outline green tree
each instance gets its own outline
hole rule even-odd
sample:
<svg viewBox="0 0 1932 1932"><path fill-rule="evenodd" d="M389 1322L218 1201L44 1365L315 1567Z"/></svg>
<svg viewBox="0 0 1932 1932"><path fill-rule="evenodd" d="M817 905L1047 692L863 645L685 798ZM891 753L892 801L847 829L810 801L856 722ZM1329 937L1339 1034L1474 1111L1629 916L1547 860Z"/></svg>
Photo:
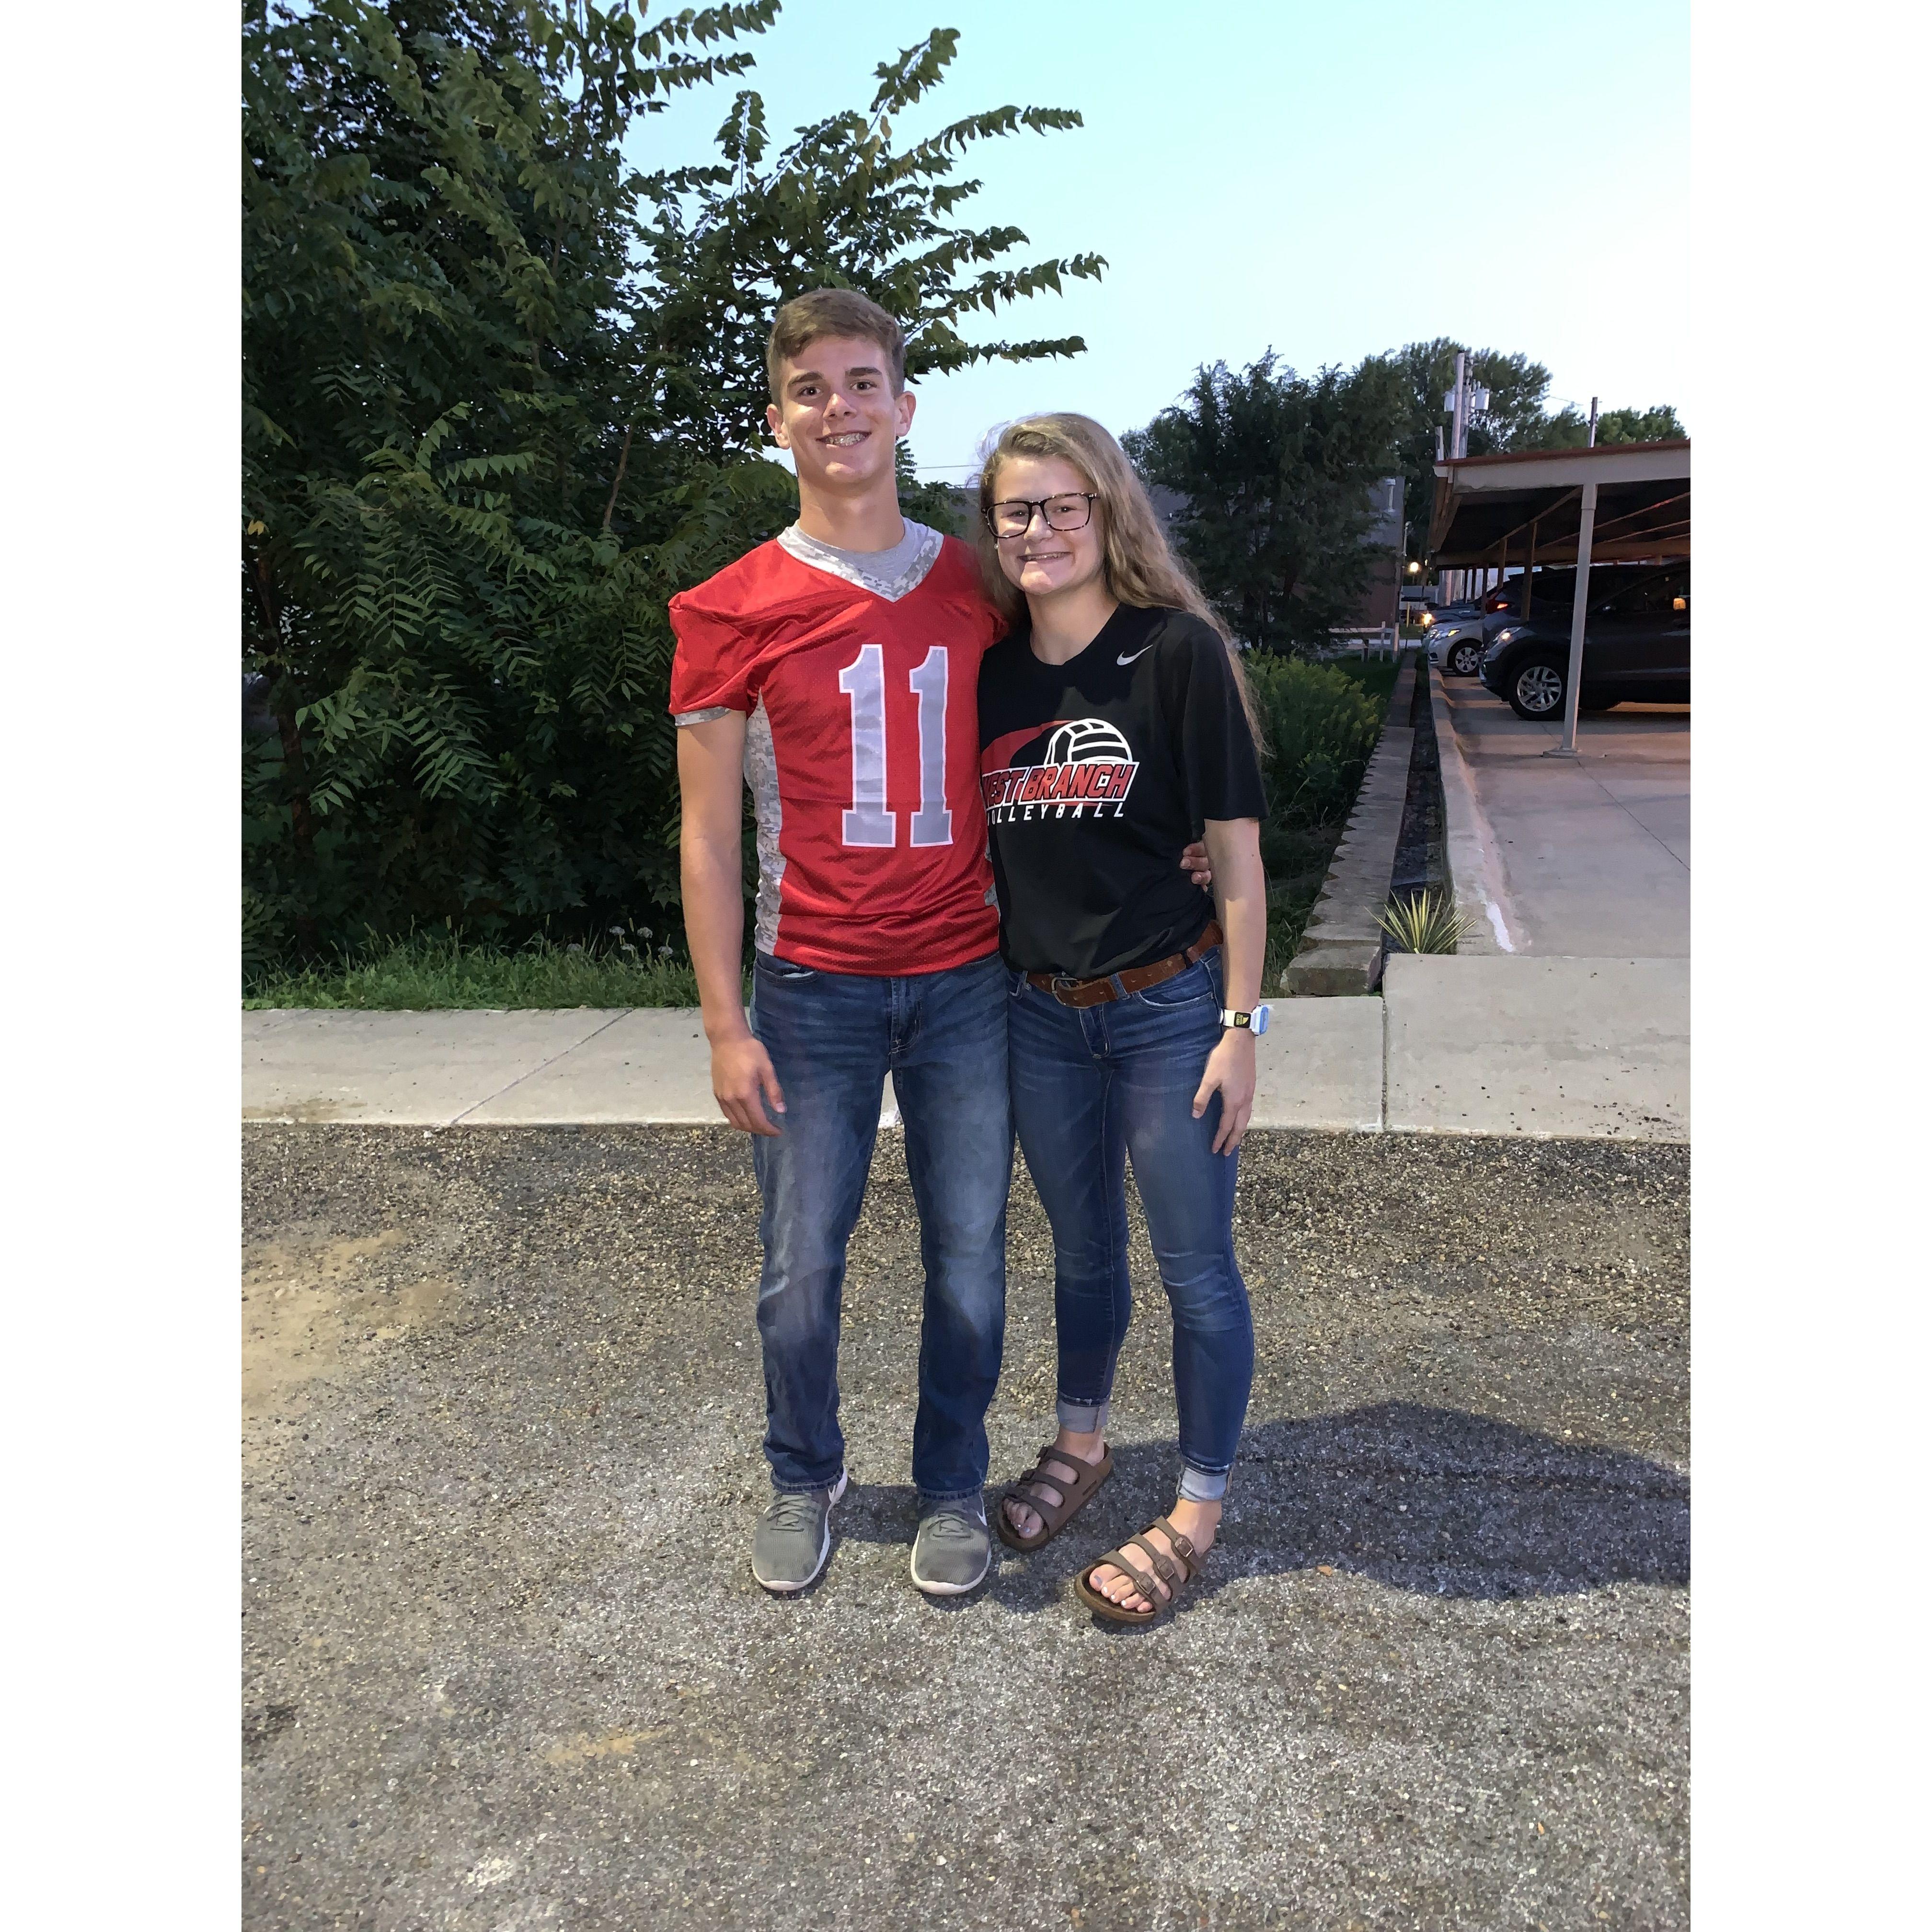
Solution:
<svg viewBox="0 0 1932 1932"><path fill-rule="evenodd" d="M1069 125L1072 116L1008 109L894 154L887 116L934 85L952 50L944 32L882 67L872 113L835 118L759 177L749 133L764 122L757 95L739 95L713 167L642 174L626 160L625 139L676 90L742 75L777 0L688 10L646 26L640 8L568 0L322 0L297 9L248 0L244 61L244 667L266 677L274 734L244 743L244 920L262 957L443 922L508 939L553 922L579 932L676 905L674 741L668 718L668 598L782 526L796 508L791 478L762 456L762 333L778 294L836 280L879 292L916 331L920 367L1077 350L1078 340L966 345L953 325L1098 262L963 273L1018 244L1018 230L947 228L944 219L975 184L944 178L964 143L1015 128ZM809 207L839 211L813 242Z"/></svg>
<svg viewBox="0 0 1932 1932"><path fill-rule="evenodd" d="M1325 368L1310 379L1280 367L1272 350L1238 374L1220 362L1202 367L1182 401L1124 440L1129 453L1148 482L1174 491L1186 500L1175 520L1178 543L1208 593L1244 641L1275 652L1321 641L1359 606L1376 559L1362 541L1373 519L1372 484L1387 471L1400 419L1401 391L1394 370L1372 358L1352 372Z"/></svg>
<svg viewBox="0 0 1932 1932"><path fill-rule="evenodd" d="M1647 442L1681 438L1687 434L1672 406L1665 404L1642 410L1625 407L1599 412L1597 438L1599 445ZM1588 418L1573 405L1568 405L1543 419L1517 446L1525 448L1582 448L1589 442Z"/></svg>
<svg viewBox="0 0 1932 1932"><path fill-rule="evenodd" d="M939 85L957 50L957 31L940 28L877 70L878 85L866 112L837 113L806 128L774 154L760 95L740 92L718 136L720 162L664 172L649 183L659 208L648 247L654 299L640 318L668 384L668 415L708 458L742 446L768 401L764 351L772 311L781 302L814 287L844 286L862 291L898 317L906 330L908 376L952 371L978 361L1072 356L1085 347L1080 337L972 343L959 332L969 317L1102 272L1105 261L1092 254L1008 267L999 259L1028 239L1016 226L964 226L950 218L981 187L979 180L950 178L975 144L1025 130L1040 134L1082 124L1072 111L1009 106L962 118L902 150L893 148L893 120Z"/></svg>

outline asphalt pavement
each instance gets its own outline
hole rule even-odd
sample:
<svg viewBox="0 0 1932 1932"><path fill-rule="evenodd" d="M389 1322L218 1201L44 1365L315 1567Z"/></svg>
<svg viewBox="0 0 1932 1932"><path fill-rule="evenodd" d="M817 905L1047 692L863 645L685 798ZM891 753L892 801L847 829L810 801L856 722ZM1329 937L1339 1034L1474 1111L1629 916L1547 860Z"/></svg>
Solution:
<svg viewBox="0 0 1932 1932"><path fill-rule="evenodd" d="M249 1928L524 1932L525 1928L1674 1928L1688 1924L1688 1150L1668 1142L1274 1132L1246 1153L1238 1241L1256 1309L1258 1377L1222 1539L1180 1615L1144 1633L1099 1625L1070 1597L1076 1568L1166 1506L1177 1466L1167 1330L1143 1236L1136 1232L1137 1311L1115 1396L1118 1477L1063 1539L939 1606L907 1582L918 1243L898 1137L884 1135L848 1277L842 1370L853 1488L828 1575L801 1600L768 1598L748 1574L750 1526L766 1495L754 1328L756 1198L744 1142L717 1128L256 1126L245 1128L244 1918ZM1006 1369L990 1420L996 1482L1051 1434L1051 1243L1023 1175L1014 1193Z"/></svg>

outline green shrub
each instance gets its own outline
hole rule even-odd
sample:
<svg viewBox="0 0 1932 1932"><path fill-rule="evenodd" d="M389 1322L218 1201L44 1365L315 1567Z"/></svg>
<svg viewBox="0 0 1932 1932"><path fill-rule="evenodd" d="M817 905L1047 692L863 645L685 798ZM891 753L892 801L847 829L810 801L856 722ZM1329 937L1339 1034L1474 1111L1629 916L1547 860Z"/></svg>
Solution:
<svg viewBox="0 0 1932 1932"><path fill-rule="evenodd" d="M1361 681L1337 668L1252 652L1246 661L1263 720L1270 804L1269 830L1322 826L1346 820L1382 728L1385 704L1365 689Z"/></svg>
<svg viewBox="0 0 1932 1932"><path fill-rule="evenodd" d="M1268 882L1269 919L1264 984L1273 986L1297 950L1381 728L1396 670L1379 664L1325 665L1256 652L1245 658L1260 713L1268 755L1264 765L1271 809L1262 828L1262 856Z"/></svg>

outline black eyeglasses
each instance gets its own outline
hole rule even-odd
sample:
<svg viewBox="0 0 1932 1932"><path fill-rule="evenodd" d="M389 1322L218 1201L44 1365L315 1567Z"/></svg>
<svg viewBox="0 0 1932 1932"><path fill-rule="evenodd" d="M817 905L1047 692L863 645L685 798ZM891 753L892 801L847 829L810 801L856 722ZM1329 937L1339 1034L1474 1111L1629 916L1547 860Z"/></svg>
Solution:
<svg viewBox="0 0 1932 1932"><path fill-rule="evenodd" d="M1049 530L1065 532L1084 527L1090 520L1091 505L1099 498L1099 493L1065 493L1043 500L1007 500L993 503L982 515L997 539L1009 540L1024 536L1032 524L1034 512L1039 511Z"/></svg>

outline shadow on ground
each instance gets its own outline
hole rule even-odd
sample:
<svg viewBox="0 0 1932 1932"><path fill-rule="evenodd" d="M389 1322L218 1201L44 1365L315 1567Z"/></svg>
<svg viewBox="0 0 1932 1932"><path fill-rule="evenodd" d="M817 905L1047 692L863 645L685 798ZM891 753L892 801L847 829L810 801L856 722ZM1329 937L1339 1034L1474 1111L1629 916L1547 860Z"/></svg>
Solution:
<svg viewBox="0 0 1932 1932"><path fill-rule="evenodd" d="M1439 1596L1498 1600L1576 1593L1623 1582L1683 1586L1689 1580L1689 1484L1682 1474L1642 1457L1598 1447L1573 1447L1492 1418L1398 1402L1252 1428L1244 1439L1228 1532L1187 1600L1197 1605L1234 1580L1322 1568L1353 1573L1396 1588ZM1114 1477L1080 1520L1090 1543L1104 1523L1139 1527L1166 1508L1178 1444L1172 1441L1119 1446ZM836 1516L839 1540L901 1545L910 1540L916 1519L916 1494L909 1485L854 1485ZM991 1588L1013 1610L1036 1611L1064 1601L1063 1586L1049 1567L1002 1572Z"/></svg>

